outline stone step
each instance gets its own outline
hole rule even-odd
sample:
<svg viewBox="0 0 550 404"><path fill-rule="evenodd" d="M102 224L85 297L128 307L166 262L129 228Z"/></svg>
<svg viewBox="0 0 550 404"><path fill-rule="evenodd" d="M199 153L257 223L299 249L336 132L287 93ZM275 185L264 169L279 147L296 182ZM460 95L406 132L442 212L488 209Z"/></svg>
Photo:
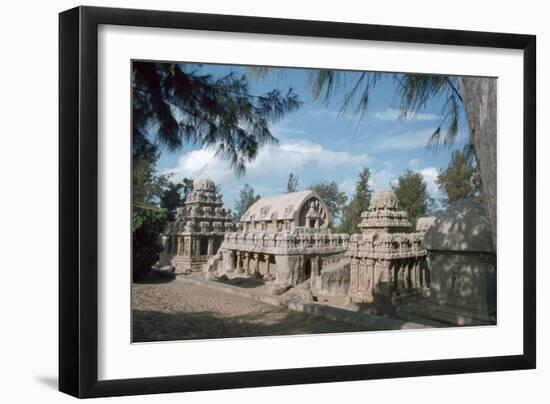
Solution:
<svg viewBox="0 0 550 404"><path fill-rule="evenodd" d="M410 319L415 318L424 323L437 323L449 326L469 326L494 325L489 319L484 319L477 316L472 312L455 307L447 307L428 302L420 302L406 305L398 306L396 312L399 317L405 319Z"/></svg>

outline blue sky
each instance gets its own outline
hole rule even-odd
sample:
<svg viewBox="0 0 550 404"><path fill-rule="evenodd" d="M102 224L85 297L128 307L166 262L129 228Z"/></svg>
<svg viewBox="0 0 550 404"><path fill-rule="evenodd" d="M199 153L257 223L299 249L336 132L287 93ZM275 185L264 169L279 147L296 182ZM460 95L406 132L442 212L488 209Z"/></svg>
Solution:
<svg viewBox="0 0 550 404"><path fill-rule="evenodd" d="M375 191L388 190L399 174L410 168L421 173L428 184L428 189L435 198L440 196L434 181L438 169L447 166L452 151L441 147L436 154L426 148L427 140L441 121L441 115L444 99L432 99L423 111L403 121L399 121L395 101L395 82L391 75L383 76L371 92L368 113L364 118L359 120L353 116L353 108L343 116L339 112L344 92L334 94L329 105L313 100L307 84L307 69L285 69L281 72L271 71L264 79L250 78L250 93L258 95L277 87L284 92L291 86L303 103L298 111L288 115L282 120L271 125L271 132L279 141L279 145L263 148L241 177L235 176L226 162L215 157L213 149L201 149L193 145L186 145L177 152L163 152L157 164L160 173L171 173L176 181L184 177L197 178L210 178L221 186L225 206L233 209L240 190L246 184L250 184L262 197L285 193L289 172L299 175L299 190L306 189L309 185L324 181L336 181L341 190L352 196L359 172L364 165L372 172L372 187ZM222 65L202 65L201 72L222 76L232 71L238 74L248 74L245 67ZM345 72L343 88L349 88L358 76L359 72ZM461 147L466 139L464 119L462 115L461 130L455 148Z"/></svg>

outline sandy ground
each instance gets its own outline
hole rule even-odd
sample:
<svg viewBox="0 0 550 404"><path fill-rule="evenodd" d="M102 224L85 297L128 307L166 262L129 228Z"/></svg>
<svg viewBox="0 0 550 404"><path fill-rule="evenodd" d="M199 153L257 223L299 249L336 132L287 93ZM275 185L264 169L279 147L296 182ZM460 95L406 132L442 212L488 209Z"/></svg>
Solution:
<svg viewBox="0 0 550 404"><path fill-rule="evenodd" d="M295 312L279 307L205 287L187 283L177 278L173 279L156 279L146 283L137 283L132 285L133 313L133 342L199 339L301 334L360 331L364 329L356 325L339 322Z"/></svg>

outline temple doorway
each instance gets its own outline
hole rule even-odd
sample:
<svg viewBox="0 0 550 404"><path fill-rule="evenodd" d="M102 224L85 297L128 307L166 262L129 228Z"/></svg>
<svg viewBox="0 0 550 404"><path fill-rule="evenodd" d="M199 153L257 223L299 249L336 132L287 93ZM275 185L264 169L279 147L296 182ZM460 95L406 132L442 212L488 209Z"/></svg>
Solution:
<svg viewBox="0 0 550 404"><path fill-rule="evenodd" d="M305 261L304 266L304 280L307 280L311 278L312 266L311 261L308 257Z"/></svg>

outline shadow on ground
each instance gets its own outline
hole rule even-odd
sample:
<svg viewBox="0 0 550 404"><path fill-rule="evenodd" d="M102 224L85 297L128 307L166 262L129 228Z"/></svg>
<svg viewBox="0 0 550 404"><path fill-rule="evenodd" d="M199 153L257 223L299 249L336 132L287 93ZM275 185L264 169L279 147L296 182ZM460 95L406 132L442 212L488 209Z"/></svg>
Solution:
<svg viewBox="0 0 550 404"><path fill-rule="evenodd" d="M218 282L243 288L256 288L265 285L265 281L260 278L245 278L235 277L237 278L223 279L217 279L217 283Z"/></svg>
<svg viewBox="0 0 550 404"><path fill-rule="evenodd" d="M165 283L172 282L176 277L175 273L163 271L153 269L145 276L144 280L136 281L133 283L144 284L160 284Z"/></svg>
<svg viewBox="0 0 550 404"><path fill-rule="evenodd" d="M277 315L274 319L268 312L265 317L259 314L222 317L211 312L177 313L172 314L159 312L133 310L133 342L143 342L223 338L308 334L333 333L339 332L368 331L369 329L362 326L320 318L290 311Z"/></svg>

